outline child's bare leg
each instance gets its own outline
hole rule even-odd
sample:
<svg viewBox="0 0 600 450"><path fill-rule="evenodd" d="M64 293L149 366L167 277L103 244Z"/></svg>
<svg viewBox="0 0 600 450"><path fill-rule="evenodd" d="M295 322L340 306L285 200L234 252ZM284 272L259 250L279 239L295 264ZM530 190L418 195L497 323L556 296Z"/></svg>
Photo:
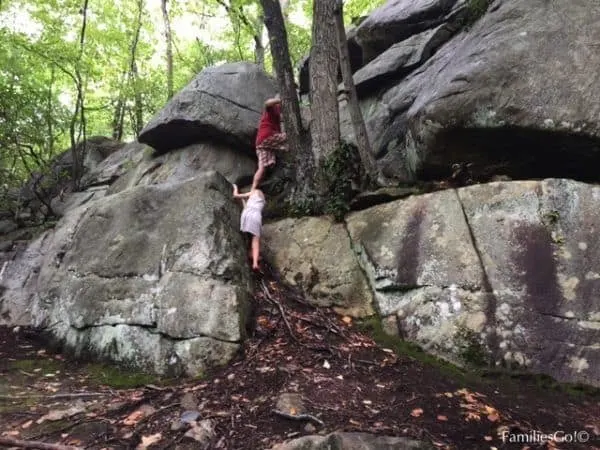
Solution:
<svg viewBox="0 0 600 450"><path fill-rule="evenodd" d="M258 236L253 236L252 239L251 247L252 253L252 260L253 264L252 267L255 271L259 269L259 263L260 245L260 237Z"/></svg>
<svg viewBox="0 0 600 450"><path fill-rule="evenodd" d="M253 178L252 189L256 189L259 185L260 181L264 175L265 170L265 166L259 163L258 168Z"/></svg>

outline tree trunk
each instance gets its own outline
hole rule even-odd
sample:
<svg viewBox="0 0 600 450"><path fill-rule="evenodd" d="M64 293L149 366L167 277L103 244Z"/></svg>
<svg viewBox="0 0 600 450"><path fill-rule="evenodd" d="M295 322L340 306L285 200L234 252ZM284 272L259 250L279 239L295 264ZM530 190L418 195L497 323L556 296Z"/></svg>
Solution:
<svg viewBox="0 0 600 450"><path fill-rule="evenodd" d="M343 18L343 4L342 0L337 0L337 7L335 13L336 25L341 71L344 84L348 99L348 106L355 135L361 162L367 174L369 184L375 183L377 179L377 172L367 131L361 109L358 100L355 84L354 84Z"/></svg>
<svg viewBox="0 0 600 450"><path fill-rule="evenodd" d="M131 48L130 75L130 81L131 81L134 93L134 101L133 130L137 139L143 127L143 112L142 95L140 89L138 72L136 59L136 55L142 21L142 15L144 4L144 0L138 0L138 15Z"/></svg>
<svg viewBox="0 0 600 450"><path fill-rule="evenodd" d="M75 104L75 109L71 118L70 125L70 134L72 161L72 187L74 192L79 189L79 183L83 173L83 161L86 151L86 131L84 101L84 90L83 81L81 73L81 62L83 54L87 21L88 0L85 0L81 12L83 17L79 40L80 44L78 58L75 64L74 77L77 93ZM76 136L76 127L79 120L79 128ZM77 144L81 141L82 144L79 149Z"/></svg>
<svg viewBox="0 0 600 450"><path fill-rule="evenodd" d="M324 160L340 146L339 122L339 114L337 96L337 79L339 62L335 16L336 2L332 0L314 0L313 9L312 44L309 67L311 90L311 115L313 119L311 125L312 150L318 167L322 167Z"/></svg>
<svg viewBox="0 0 600 450"><path fill-rule="evenodd" d="M113 113L112 126L112 135L113 139L117 140L121 140L123 135L124 126L125 110L125 89L124 87L127 81L128 72L125 70L121 73L120 82L120 86L118 97L114 109Z"/></svg>
<svg viewBox="0 0 600 450"><path fill-rule="evenodd" d="M297 187L292 194L292 202L304 201L311 194L313 187L314 159L309 146L308 134L302 124L299 102L296 91L285 26L281 8L278 0L260 0L264 13L265 24L269 35L271 52L280 90L285 128L288 138L289 151L293 153L295 159Z"/></svg>
<svg viewBox="0 0 600 450"><path fill-rule="evenodd" d="M167 65L167 90L168 100L172 97L174 93L173 80L173 67L172 44L172 37L169 17L167 9L167 0L161 0L161 6L165 30L166 55Z"/></svg>

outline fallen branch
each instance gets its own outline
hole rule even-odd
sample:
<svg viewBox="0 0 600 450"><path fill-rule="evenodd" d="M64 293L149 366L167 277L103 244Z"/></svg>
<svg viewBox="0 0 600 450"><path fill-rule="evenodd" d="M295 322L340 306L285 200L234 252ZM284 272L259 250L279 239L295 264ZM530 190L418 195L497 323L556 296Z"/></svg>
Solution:
<svg viewBox="0 0 600 450"><path fill-rule="evenodd" d="M288 414L278 410L272 410L273 413L280 416L288 419L297 420L302 420L300 421L307 420L312 421L317 424L321 426L324 426L324 422L312 415L308 414L302 414L294 415Z"/></svg>
<svg viewBox="0 0 600 450"><path fill-rule="evenodd" d="M88 392L90 393L67 393L48 395L39 394L23 395L18 395L14 396L8 395L0 395L0 400L16 400L36 398L40 398L52 400L59 399L64 399L88 397L105 396L110 393Z"/></svg>
<svg viewBox="0 0 600 450"><path fill-rule="evenodd" d="M262 288L266 299L277 306L287 328L290 335L295 342L302 345L302 343L298 339L293 331L289 322L286 315L282 305L270 294L263 280L261 280Z"/></svg>
<svg viewBox="0 0 600 450"><path fill-rule="evenodd" d="M15 447L27 449L50 450L81 450L83 447L66 446L58 444L54 444L46 443L38 441L28 441L12 439L13 438L0 437L0 446L5 447Z"/></svg>

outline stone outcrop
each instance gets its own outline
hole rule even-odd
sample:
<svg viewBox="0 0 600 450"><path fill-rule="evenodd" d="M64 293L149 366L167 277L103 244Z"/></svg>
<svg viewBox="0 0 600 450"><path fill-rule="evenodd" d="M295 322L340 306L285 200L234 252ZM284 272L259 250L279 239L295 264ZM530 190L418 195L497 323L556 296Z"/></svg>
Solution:
<svg viewBox="0 0 600 450"><path fill-rule="evenodd" d="M253 148L256 130L265 100L275 95L277 90L275 81L256 65L248 63L230 63L204 69L182 90L174 96L160 112L148 123L139 136L139 141L149 145L161 153L199 142L219 142L228 144L243 150L249 150Z"/></svg>
<svg viewBox="0 0 600 450"><path fill-rule="evenodd" d="M245 244L239 232L239 210L231 200L230 184L218 173L209 172L179 183L141 186L94 201L68 212L54 231L47 232L6 268L2 302L13 323L15 313L30 317L33 324L46 327L77 354L89 353L141 369L170 374L198 374L212 365L225 363L235 354L244 335L250 289ZM15 303L16 293L22 297L19 308L7 306L5 302Z"/></svg>
<svg viewBox="0 0 600 450"><path fill-rule="evenodd" d="M391 181L413 181L419 178L435 179L447 176L453 162L470 161L478 178L485 181L495 174L504 174L518 179L556 177L574 178L583 181L595 179L600 156L596 150L600 130L597 120L600 104L594 100L599 80L600 58L591 45L600 38L596 24L600 18L600 11L591 0L575 4L550 2L542 0L507 0L492 3L488 11L469 28L456 35L402 80L393 80L394 74L386 70L386 77L392 77L392 86L379 83L379 89L363 96L362 107L380 169ZM428 1L390 1L369 17L358 29L358 37L365 36L364 44L383 50L389 48L386 40L397 24L405 24L413 16L422 18L414 23L427 24L436 11L436 17L447 17L448 8L457 8L458 2ZM398 25L397 29L404 33L402 41L416 39L415 34L424 30ZM346 117L343 135L353 136ZM366 66L361 71L380 70ZM381 65L376 59L372 64Z"/></svg>
<svg viewBox="0 0 600 450"><path fill-rule="evenodd" d="M549 179L544 181L500 182L412 197L351 214L347 220L348 231L375 293L375 302L388 327L404 338L418 343L429 351L459 364L470 363L466 358L475 354L492 364L549 374L560 380L599 385L600 351L600 306L597 301L599 288L594 237L598 225L596 211L600 188L572 181Z"/></svg>
<svg viewBox="0 0 600 450"><path fill-rule="evenodd" d="M457 22L464 16L466 0L390 0L370 14L359 26L356 31L358 44L362 47L365 63L370 61L394 44L426 30L435 28L445 22Z"/></svg>
<svg viewBox="0 0 600 450"><path fill-rule="evenodd" d="M351 244L346 230L343 224L337 224L327 217L321 218L287 219L264 225L263 240L266 256L282 274L285 280L292 285L296 285L304 289L315 304L321 306L333 306L339 313L362 317L373 314L371 290L351 249Z"/></svg>
<svg viewBox="0 0 600 450"><path fill-rule="evenodd" d="M325 436L315 435L304 436L273 447L272 450L377 450L432 450L435 448L430 444L422 441L418 441L403 437L379 436L367 433L340 432L336 432Z"/></svg>

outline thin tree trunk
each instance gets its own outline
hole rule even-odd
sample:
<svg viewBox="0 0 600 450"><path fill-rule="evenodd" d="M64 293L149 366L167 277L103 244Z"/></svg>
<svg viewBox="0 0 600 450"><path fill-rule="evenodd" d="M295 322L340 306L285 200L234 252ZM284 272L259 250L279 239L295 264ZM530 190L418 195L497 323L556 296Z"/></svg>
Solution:
<svg viewBox="0 0 600 450"><path fill-rule="evenodd" d="M288 40L281 8L278 0L260 0L264 14L264 22L268 31L272 56L282 99L282 106L285 128L288 138L289 150L295 155L297 189L292 195L294 201L302 200L311 193L314 185L314 160L312 152L310 151L308 134L302 124L299 102L296 91L292 66L289 51Z"/></svg>
<svg viewBox="0 0 600 450"><path fill-rule="evenodd" d="M48 142L48 151L49 155L54 155L54 140L53 136L54 132L52 112L53 108L53 87L55 80L55 68L56 67L52 66L51 71L51 79L48 88L47 105L46 120L47 124Z"/></svg>
<svg viewBox="0 0 600 450"><path fill-rule="evenodd" d="M134 93L134 111L133 130L137 139L143 127L143 110L142 97L139 84L139 78L136 59L137 46L138 44L142 21L142 15L144 4L144 0L138 0L138 14L131 47L130 76L130 80L132 84Z"/></svg>
<svg viewBox="0 0 600 450"><path fill-rule="evenodd" d="M314 0L313 9L312 43L309 68L311 89L311 115L313 119L311 125L312 150L319 168L328 156L338 148L340 144L338 103L337 98L337 79L339 62L335 16L336 2L332 0Z"/></svg>
<svg viewBox="0 0 600 450"><path fill-rule="evenodd" d="M167 88L168 100L172 97L174 93L173 80L173 67L172 44L172 36L171 32L170 21L167 9L167 0L162 0L161 5L165 30L166 53L167 65Z"/></svg>
<svg viewBox="0 0 600 450"><path fill-rule="evenodd" d="M124 126L125 108L125 97L124 87L123 87L127 80L127 72L125 69L121 74L120 87L118 97L114 109L112 123L112 135L113 139L117 140L121 140L123 135Z"/></svg>
<svg viewBox="0 0 600 450"><path fill-rule="evenodd" d="M369 183L375 183L377 178L376 166L372 154L372 150L361 109L359 104L351 67L348 47L343 19L343 4L342 0L337 0L337 7L335 13L336 25L341 71L344 84L348 99L348 106L355 135L359 154L362 164L369 179Z"/></svg>
<svg viewBox="0 0 600 450"><path fill-rule="evenodd" d="M86 151L86 143L85 141L86 135L84 101L84 93L83 82L81 72L81 62L83 53L87 20L88 0L85 0L81 12L83 16L79 42L80 44L78 59L75 65L75 78L77 94L75 104L75 109L71 118L70 125L70 133L72 160L73 165L72 172L72 177L73 191L79 190L79 183L82 175L83 167L83 161ZM78 119L80 120L77 136L76 135L76 127ZM81 148L77 145L82 137Z"/></svg>

